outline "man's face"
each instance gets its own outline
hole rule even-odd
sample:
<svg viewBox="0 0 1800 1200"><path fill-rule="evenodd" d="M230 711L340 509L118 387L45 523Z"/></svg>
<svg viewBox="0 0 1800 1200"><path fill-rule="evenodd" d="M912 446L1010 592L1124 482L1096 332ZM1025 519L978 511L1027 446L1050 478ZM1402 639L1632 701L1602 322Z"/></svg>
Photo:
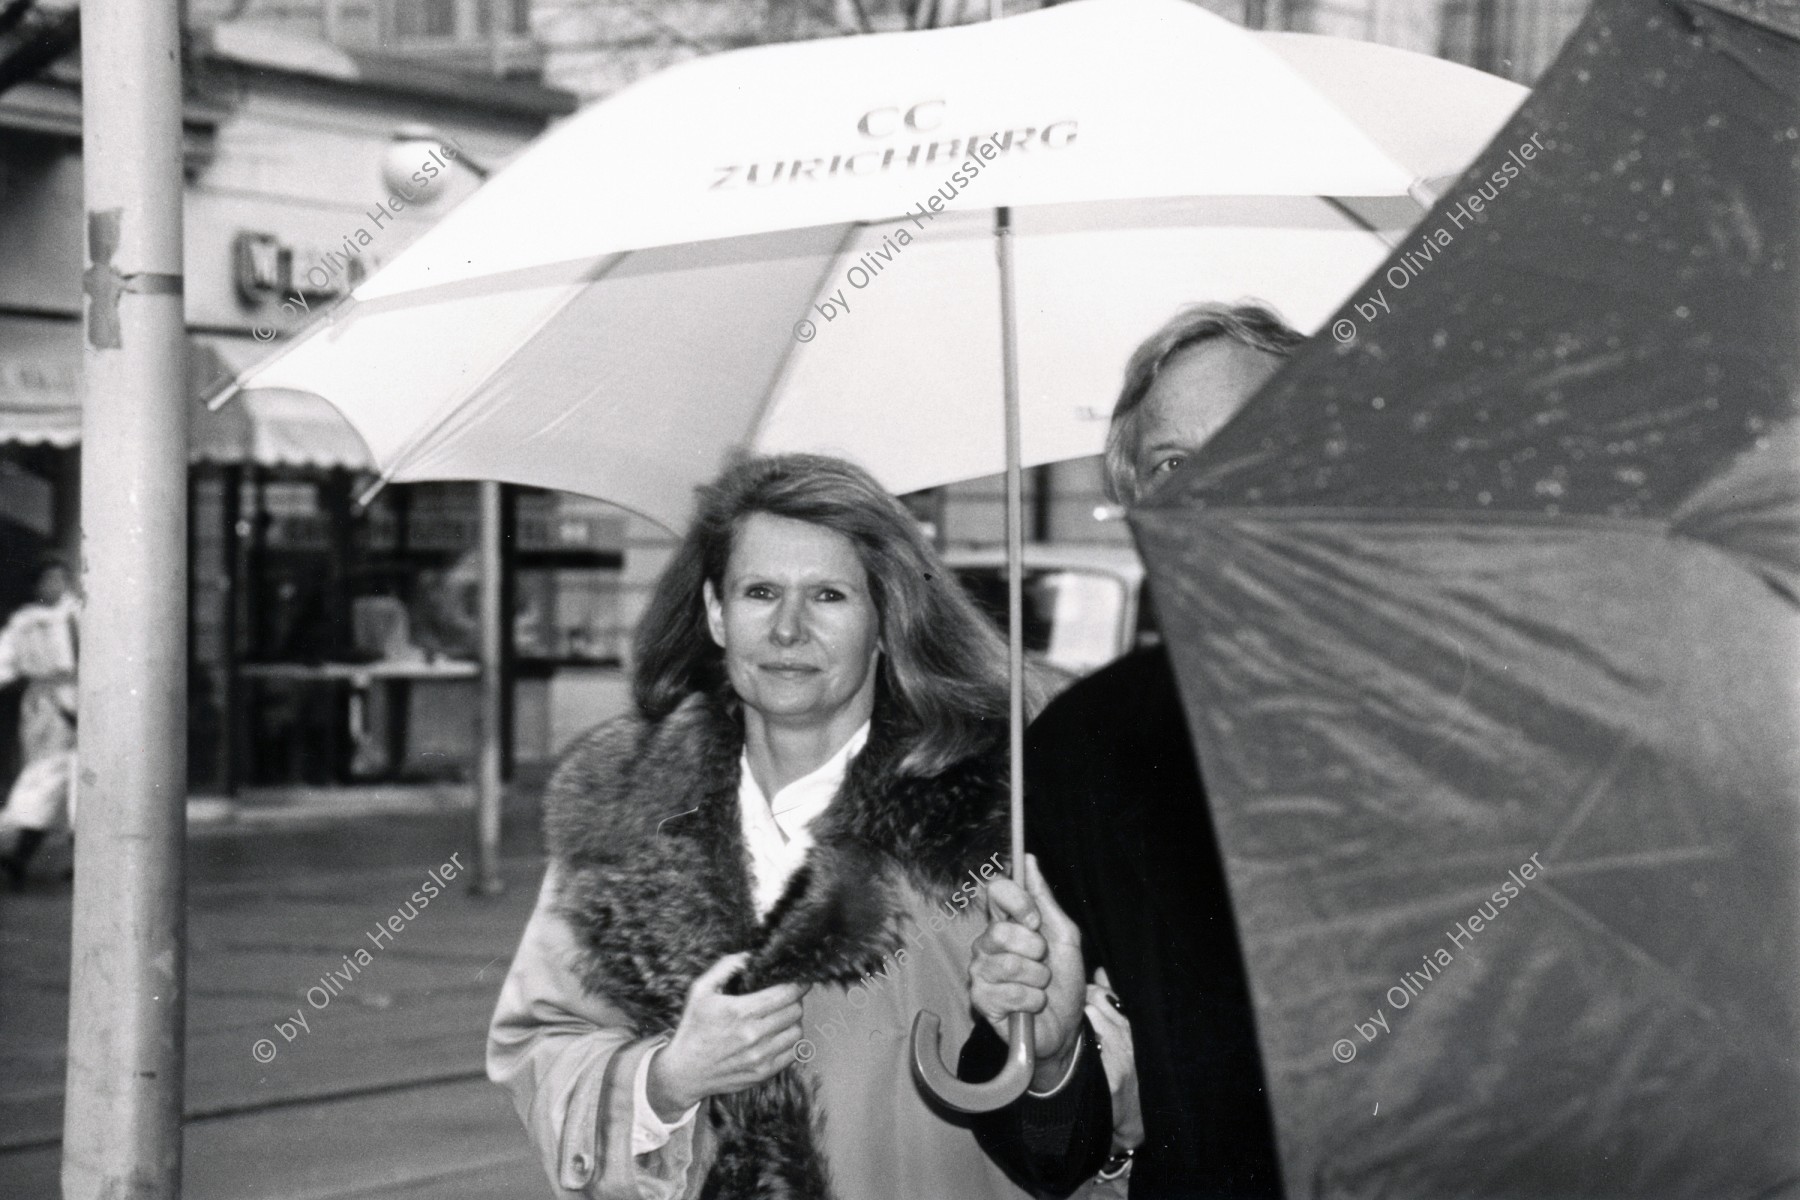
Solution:
<svg viewBox="0 0 1800 1200"><path fill-rule="evenodd" d="M1166 361L1142 403L1133 466L1139 498L1146 497L1211 438L1285 361L1281 356L1259 351L1227 338L1212 338L1178 351Z"/></svg>

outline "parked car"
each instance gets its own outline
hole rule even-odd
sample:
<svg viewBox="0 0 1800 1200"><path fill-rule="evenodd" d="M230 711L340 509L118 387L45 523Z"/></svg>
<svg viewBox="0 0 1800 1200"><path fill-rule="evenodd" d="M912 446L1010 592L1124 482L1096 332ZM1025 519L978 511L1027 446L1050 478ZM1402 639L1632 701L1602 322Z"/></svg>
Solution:
<svg viewBox="0 0 1800 1200"><path fill-rule="evenodd" d="M1050 696L1135 647L1157 640L1144 594L1145 570L1133 547L1126 545L1074 543L1033 543L1025 546L1023 587L1024 639L1028 662L1039 684ZM1006 625L1007 575L1004 548L950 549L945 559L974 600L1004 632Z"/></svg>

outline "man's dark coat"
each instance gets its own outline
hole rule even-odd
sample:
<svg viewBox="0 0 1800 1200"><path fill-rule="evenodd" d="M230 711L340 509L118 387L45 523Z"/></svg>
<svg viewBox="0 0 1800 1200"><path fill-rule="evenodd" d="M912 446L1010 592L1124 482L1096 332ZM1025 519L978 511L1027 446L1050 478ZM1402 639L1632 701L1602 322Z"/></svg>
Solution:
<svg viewBox="0 0 1800 1200"><path fill-rule="evenodd" d="M1280 1197L1282 1193L1247 983L1222 866L1173 673L1164 651L1140 650L1075 685L1050 705L1029 730L1026 755L1028 840L1058 901L1082 930L1087 968L1105 967L1132 1026L1146 1139L1132 1166L1132 1199ZM1100 1070L1097 1055L1085 1052L1059 1103L1027 1099L978 1124L977 1133L997 1160L1047 1190L1064 1194L1094 1170L1095 1122L1111 1123L1106 1090L1091 1079ZM970 1040L963 1071L971 1079L991 1074L1000 1042L984 1027Z"/></svg>

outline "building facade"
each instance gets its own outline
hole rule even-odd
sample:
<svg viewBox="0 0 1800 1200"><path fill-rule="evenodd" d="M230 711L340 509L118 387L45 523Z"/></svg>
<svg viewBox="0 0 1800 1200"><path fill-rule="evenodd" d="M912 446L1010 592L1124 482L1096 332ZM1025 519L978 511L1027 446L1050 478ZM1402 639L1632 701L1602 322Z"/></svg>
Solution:
<svg viewBox="0 0 1800 1200"><path fill-rule="evenodd" d="M455 594L457 565L474 545L472 488L396 488L365 510L352 504L371 467L361 440L323 403L255 397L209 412L200 401L340 299L578 101L529 80L449 70L422 57L373 54L331 45L279 21L217 19L194 27L185 112L184 272L191 383L191 777L202 791L245 783L328 782L404 767L371 752L370 725L390 721L379 696L351 681L257 678L257 668L380 658L370 631L382 598L419 605L426 587ZM22 602L42 552L77 553L80 475L105 465L81 462L82 160L79 68L72 57L0 95L0 561L0 610ZM610 582L622 537L612 514L559 516L540 496L515 499L515 524L539 560L514 580L541 615L521 622L527 647L565 648L569 635L546 605L545 571L573 562ZM412 756L467 754L474 712L470 684L411 687ZM535 707L524 684L527 743L548 738L528 725ZM611 650L599 630L583 642ZM405 741L377 738L376 751Z"/></svg>
<svg viewBox="0 0 1800 1200"><path fill-rule="evenodd" d="M359 440L328 410L262 400L206 414L197 401L336 302L556 118L684 59L755 44L932 27L986 18L982 0L188 0L194 31L185 142L187 303L196 399L192 634L196 781L207 788L462 768L472 714L467 682L423 680L403 692L308 678L302 668L380 656L384 639L451 661L469 654L475 508L469 486L399 486L357 506L369 466ZM25 564L43 549L77 549L82 244L79 76L68 58L0 96L0 560ZM626 641L674 544L668 531L593 501L510 490L513 756L546 760L584 728L625 704ZM1359 37L1443 57L1532 83L1584 11L1585 0L1201 0L1208 9L1252 27ZM1027 536L1037 541L1129 544L1128 528L1102 494L1097 458L1033 469L1027 481ZM985 478L907 498L945 547L993 546L1003 538L1001 481ZM18 570L0 574L0 612L24 600L30 581Z"/></svg>

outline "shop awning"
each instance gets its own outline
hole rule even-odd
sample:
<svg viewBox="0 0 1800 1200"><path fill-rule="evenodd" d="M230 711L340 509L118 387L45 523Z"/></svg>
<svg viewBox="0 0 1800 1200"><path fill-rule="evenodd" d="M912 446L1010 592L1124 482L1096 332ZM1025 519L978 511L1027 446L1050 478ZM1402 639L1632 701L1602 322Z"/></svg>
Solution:
<svg viewBox="0 0 1800 1200"><path fill-rule="evenodd" d="M0 316L0 442L70 446L79 441L82 362L78 326L75 322Z"/></svg>
<svg viewBox="0 0 1800 1200"><path fill-rule="evenodd" d="M197 334L191 340L190 375L196 406L190 437L190 455L196 461L253 463L276 466L341 467L373 471L373 458L362 439L332 405L310 393L273 390L237 395L216 411L207 411L203 402L270 352L271 345L250 339Z"/></svg>
<svg viewBox="0 0 1800 1200"><path fill-rule="evenodd" d="M372 459L362 440L329 404L312 395L271 391L236 397L217 412L208 412L201 401L270 351L267 344L250 339L216 335L193 335L189 343L190 393L194 401L190 419L190 455L193 461L372 470ZM82 359L79 323L71 320L0 316L0 442L73 446L80 441Z"/></svg>

